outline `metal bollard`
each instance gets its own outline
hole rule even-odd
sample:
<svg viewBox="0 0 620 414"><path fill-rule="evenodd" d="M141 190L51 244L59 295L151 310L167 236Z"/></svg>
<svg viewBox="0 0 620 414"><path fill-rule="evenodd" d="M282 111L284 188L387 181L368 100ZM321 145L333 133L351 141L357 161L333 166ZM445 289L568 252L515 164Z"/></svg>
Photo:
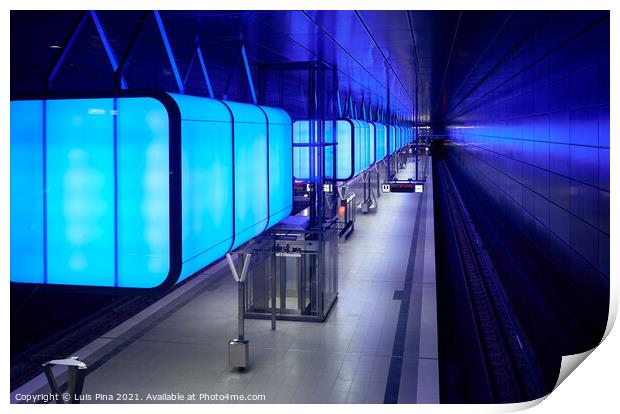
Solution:
<svg viewBox="0 0 620 414"><path fill-rule="evenodd" d="M85 363L79 360L79 357L75 356L61 360L54 360L48 361L42 364L46 376L52 393L58 396L57 403L61 404L65 403L70 404L79 404L81 395L83 390L83 385L87 367ZM60 398L60 394L58 385L52 371L52 367L56 365L67 366L68 372L68 387L67 392L68 396L66 399Z"/></svg>
<svg viewBox="0 0 620 414"><path fill-rule="evenodd" d="M251 254L242 254L239 256L244 258L240 276L230 254L227 254L226 257L230 268L234 278L238 284L238 337L229 341L228 346L229 367L243 369L249 367L249 341L244 336L244 322L245 300L245 286L244 282L246 277L250 262Z"/></svg>

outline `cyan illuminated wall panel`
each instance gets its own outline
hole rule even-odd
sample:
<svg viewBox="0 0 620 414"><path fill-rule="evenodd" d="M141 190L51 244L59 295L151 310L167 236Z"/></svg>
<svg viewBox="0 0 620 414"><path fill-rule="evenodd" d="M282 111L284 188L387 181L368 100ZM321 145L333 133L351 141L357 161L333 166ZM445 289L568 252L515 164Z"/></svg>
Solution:
<svg viewBox="0 0 620 414"><path fill-rule="evenodd" d="M117 205L118 229L118 286L148 288L160 285L167 276L170 268L169 221L169 120L167 111L160 101L152 98L118 98L117 103L117 171L118 188Z"/></svg>
<svg viewBox="0 0 620 414"><path fill-rule="evenodd" d="M293 174L296 179L308 179L310 175L309 166L310 159L309 154L309 147L293 147ZM293 123L293 142L298 143L307 144L309 141L309 121L305 120L298 120Z"/></svg>
<svg viewBox="0 0 620 414"><path fill-rule="evenodd" d="M361 172L368 168L371 163L371 139L370 128L368 123L364 121L359 121L361 125L362 129L363 138L362 155Z"/></svg>
<svg viewBox="0 0 620 414"><path fill-rule="evenodd" d="M346 120L336 120L336 132L337 180L344 180L348 179L355 175L353 169L354 166L352 148L353 144L352 129L350 121ZM302 180L307 180L309 176L309 147L293 147L293 164L294 178ZM293 123L293 143L308 143L309 135L309 121L305 120L298 120ZM325 176L329 179L332 175L333 163L333 147L327 146L325 149L325 167L326 171ZM325 121L325 142L331 142L333 138L332 129L333 121ZM315 155L315 166L317 162Z"/></svg>
<svg viewBox="0 0 620 414"><path fill-rule="evenodd" d="M367 169L372 163L372 147L374 144L374 134L371 134L371 129L369 123L362 121L363 123L365 135L365 144L364 165L364 169Z"/></svg>
<svg viewBox="0 0 620 414"><path fill-rule="evenodd" d="M11 256L13 260L10 280L15 282L129 288L151 288L179 281L217 260L234 246L238 246L288 215L292 202L291 124L287 114L280 110L181 95L154 93L153 97L135 96L130 92L119 98L55 99L44 101L17 101L11 103ZM267 112L272 120L267 138ZM171 219L181 223L174 227Z"/></svg>
<svg viewBox="0 0 620 414"><path fill-rule="evenodd" d="M43 101L19 101L11 102L10 127L10 225L10 273L11 281L31 283L44 283L44 244L43 202L44 198L43 167Z"/></svg>
<svg viewBox="0 0 620 414"><path fill-rule="evenodd" d="M294 178L302 180L307 180L310 176L310 148L307 146L293 146L293 158ZM296 143L308 144L310 135L309 120L298 120L293 123L293 142ZM332 166L331 162L333 148L329 147L325 147L325 161L326 177L330 177L332 172ZM332 121L325 121L325 135L324 142L332 142ZM315 168L318 168L317 149L313 148L314 154L313 160ZM318 128L318 122L315 121L315 132Z"/></svg>
<svg viewBox="0 0 620 414"><path fill-rule="evenodd" d="M394 153L397 149L396 144L396 130L395 126L391 125L389 127L390 131L389 144L389 153L390 155Z"/></svg>
<svg viewBox="0 0 620 414"><path fill-rule="evenodd" d="M227 107L218 100L183 95L171 94L179 107L181 114L182 154L182 254L183 263L180 281L220 258L229 251L233 240L233 134L232 117Z"/></svg>
<svg viewBox="0 0 620 414"><path fill-rule="evenodd" d="M369 167L371 163L371 143L370 128L368 122L357 120L352 120L354 127L354 158L355 162L354 169L354 175L358 175Z"/></svg>
<svg viewBox="0 0 620 414"><path fill-rule="evenodd" d="M234 122L234 155L235 169L234 173L235 185L235 237L233 249L244 243L265 230L268 220L268 206L267 121L264 112L257 106L246 104L226 102L233 114Z"/></svg>
<svg viewBox="0 0 620 414"><path fill-rule="evenodd" d="M325 178L332 179L334 175L334 162L335 146L331 145L325 147L324 151L325 159ZM325 143L337 143L338 137L334 132L334 124L337 132L338 121L325 121Z"/></svg>
<svg viewBox="0 0 620 414"><path fill-rule="evenodd" d="M370 139L370 164L372 164L376 162L376 129L375 124L371 123L367 123L369 129Z"/></svg>
<svg viewBox="0 0 620 414"><path fill-rule="evenodd" d="M586 17L592 19L595 12L579 13L567 12L558 18L557 24L566 24L552 37L539 36L523 49L510 66L495 76L509 78L487 94L474 105L465 104L453 112L462 114L453 121L448 130L451 138L458 144L452 152L465 174L480 185L501 211L510 212L516 226L526 231L534 244L568 274L574 274L573 282L591 285L596 279L585 280L584 275L598 274L609 276L609 219L610 213L609 160L610 146L609 123L609 18L601 20L582 31L575 23L587 25Z"/></svg>
<svg viewBox="0 0 620 414"><path fill-rule="evenodd" d="M292 208L292 179L293 175L292 168L292 158L286 154L291 154L292 150L292 126L290 117L286 112L280 109L265 107L261 107L267 116L268 124L269 150L269 218L268 227L270 227L288 216Z"/></svg>
<svg viewBox="0 0 620 414"><path fill-rule="evenodd" d="M47 186L47 282L54 284L74 284L98 286L115 286L114 178L113 99L85 99L81 100L53 100L47 102L46 134L47 150L46 168Z"/></svg>
<svg viewBox="0 0 620 414"><path fill-rule="evenodd" d="M377 162L385 158L386 154L387 147L387 143L386 139L387 129L385 125L378 123L374 123L375 128L376 132L376 160Z"/></svg>
<svg viewBox="0 0 620 414"><path fill-rule="evenodd" d="M354 159L353 163L354 171L354 175L358 175L362 170L364 161L365 143L365 136L363 128L361 122L356 120L352 120L354 135Z"/></svg>
<svg viewBox="0 0 620 414"><path fill-rule="evenodd" d="M337 161L336 159L337 167L337 178L340 180L351 178L354 174L354 163L352 151L353 149L353 141L352 137L353 131L353 126L349 121L343 120L337 120L337 137L338 137L336 153Z"/></svg>

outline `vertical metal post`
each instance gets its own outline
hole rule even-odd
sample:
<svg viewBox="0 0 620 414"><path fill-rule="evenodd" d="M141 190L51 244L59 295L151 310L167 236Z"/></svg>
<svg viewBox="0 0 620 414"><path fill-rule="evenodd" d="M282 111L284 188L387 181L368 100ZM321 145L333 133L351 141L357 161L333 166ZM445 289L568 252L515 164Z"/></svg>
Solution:
<svg viewBox="0 0 620 414"><path fill-rule="evenodd" d="M331 202L332 209L330 217L334 217L337 213L338 196L337 185L337 145L337 121L335 116L331 116L332 128L331 147L332 155L331 159L332 163L332 204ZM340 99L338 79L338 73L336 67L334 66L331 73L332 79L332 90L337 92L338 102L339 116L342 117L342 109L340 105Z"/></svg>
<svg viewBox="0 0 620 414"><path fill-rule="evenodd" d="M287 280L288 274L287 276L286 261L284 257L280 261L278 268L280 279L279 277L280 285L280 306L281 312L287 308L286 297L286 288ZM298 275L301 271L297 262L295 271L296 271Z"/></svg>
<svg viewBox="0 0 620 414"><path fill-rule="evenodd" d="M317 211L318 225L322 226L324 215L324 193L323 189L325 170L325 120L325 72L320 62L317 67L315 88L316 98L316 117L318 121L317 126L318 164L316 191L317 197Z"/></svg>
<svg viewBox="0 0 620 414"><path fill-rule="evenodd" d="M369 191L368 192L367 189L367 182L369 187L369 180L368 173L366 172L364 172L362 176L363 188L363 201L365 204L369 196L368 195ZM370 188L368 188L368 190L370 190Z"/></svg>
<svg viewBox="0 0 620 414"><path fill-rule="evenodd" d="M317 151L316 128L317 124L316 113L316 68L312 67L308 72L309 77L308 82L309 127L309 180L312 187L317 185L317 178L316 159ZM316 206L316 188L310 188L310 225L313 226L316 224L317 213Z"/></svg>
<svg viewBox="0 0 620 414"><path fill-rule="evenodd" d="M297 276L297 307L302 315L305 314L305 303L306 301L305 288L307 281L311 278L310 274L306 271L307 267L307 258L311 255L302 254L299 259L300 265L300 271Z"/></svg>
<svg viewBox="0 0 620 414"><path fill-rule="evenodd" d="M391 120L392 122L391 113L391 102L389 72L386 73L388 78L386 83L387 87L387 107L386 111L387 127L387 154L386 171L386 175L388 182L391 178L391 150L392 152L391 143Z"/></svg>
<svg viewBox="0 0 620 414"><path fill-rule="evenodd" d="M276 329L276 268L277 270L276 263L276 258L275 253L272 252L269 260L269 264L268 268L271 279L271 329L274 330Z"/></svg>
<svg viewBox="0 0 620 414"><path fill-rule="evenodd" d="M74 356L63 360L53 360L45 362L42 366L50 387L51 393L56 396L56 403L61 404L65 403L72 404L79 404L81 398L87 365L80 361L78 357ZM67 367L67 392L61 399L58 384L51 368L56 365Z"/></svg>
<svg viewBox="0 0 620 414"><path fill-rule="evenodd" d="M85 370L80 368L76 366L69 366L68 369L68 392L70 397L69 400L71 404L79 404L83 388Z"/></svg>
<svg viewBox="0 0 620 414"><path fill-rule="evenodd" d="M244 340L244 321L245 299L245 282L239 281L238 284L238 340Z"/></svg>
<svg viewBox="0 0 620 414"><path fill-rule="evenodd" d="M418 137L416 132L415 149L415 179L417 180L419 179L418 174L418 166L419 156L418 141L419 143ZM417 104L418 98L417 100L418 90L418 80L419 82L417 70L416 73L416 100L415 105L417 108ZM417 111L416 109L416 113L417 115Z"/></svg>
<svg viewBox="0 0 620 414"><path fill-rule="evenodd" d="M50 388L52 394L59 396L59 388L56 380L53 374L52 367L51 365L44 365L44 372L49 384ZM57 404L61 404L62 403L62 399L58 398L56 402Z"/></svg>
<svg viewBox="0 0 620 414"><path fill-rule="evenodd" d="M324 271L324 267L326 255L325 250L325 232L322 231L319 235L320 241L318 250L316 255L309 255L310 259L315 261L315 269L314 269L316 276L315 282L317 287L316 296L316 314L322 318L325 318L324 309L324 289L326 272Z"/></svg>

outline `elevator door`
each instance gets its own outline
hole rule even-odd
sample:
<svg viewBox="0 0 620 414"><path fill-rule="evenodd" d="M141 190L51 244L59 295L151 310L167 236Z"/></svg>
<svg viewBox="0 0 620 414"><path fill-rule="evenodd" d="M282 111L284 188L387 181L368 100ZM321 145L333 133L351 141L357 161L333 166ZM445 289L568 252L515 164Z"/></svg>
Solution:
<svg viewBox="0 0 620 414"><path fill-rule="evenodd" d="M318 297L317 292L317 253L305 253L298 256L277 256L276 263L278 287L277 295L279 300L278 306L279 312L285 314L312 315L316 313Z"/></svg>

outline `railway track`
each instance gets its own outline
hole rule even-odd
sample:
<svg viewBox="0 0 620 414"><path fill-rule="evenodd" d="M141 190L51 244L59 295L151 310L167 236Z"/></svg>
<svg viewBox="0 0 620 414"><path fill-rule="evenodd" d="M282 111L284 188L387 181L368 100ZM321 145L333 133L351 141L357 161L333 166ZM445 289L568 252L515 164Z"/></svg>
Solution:
<svg viewBox="0 0 620 414"><path fill-rule="evenodd" d="M461 294L466 294L472 316L469 330L475 338L470 338L480 351L482 365L479 386L489 388L481 394L489 396L492 402L501 403L518 402L537 398L542 395L540 385L534 372L526 345L512 316L510 308L488 257L477 236L476 231L449 171L444 161L437 161L436 179L440 180L444 192L446 207L451 224L454 240L458 253L465 288Z"/></svg>

